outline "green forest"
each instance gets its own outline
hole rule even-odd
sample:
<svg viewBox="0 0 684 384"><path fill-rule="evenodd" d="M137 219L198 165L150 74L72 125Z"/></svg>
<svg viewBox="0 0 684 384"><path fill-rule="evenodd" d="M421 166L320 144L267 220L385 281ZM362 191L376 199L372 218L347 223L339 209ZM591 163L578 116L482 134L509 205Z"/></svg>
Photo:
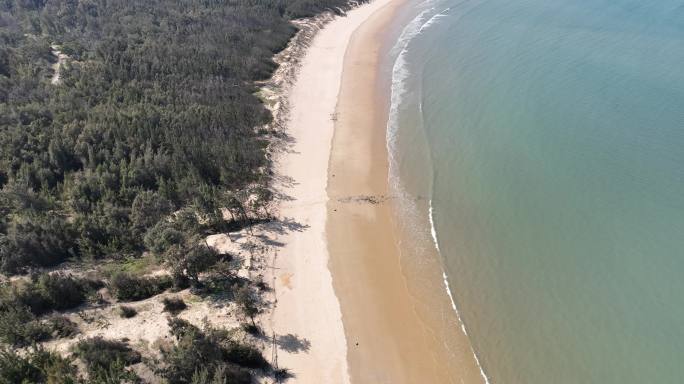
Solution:
<svg viewBox="0 0 684 384"><path fill-rule="evenodd" d="M0 271L6 274L26 273L37 268L54 266L66 260L89 260L132 257L145 251L144 235L172 213L188 209L207 219L218 216L218 209L234 203L236 191L244 191L256 185L267 185L268 163L264 152L268 133L258 128L270 120L270 115L255 95L254 81L267 79L276 67L271 57L285 46L297 29L288 20L346 7L346 0L57 0L0 0L0 225ZM56 59L54 48L67 55L59 84L51 83ZM271 193L258 194L266 199Z"/></svg>
<svg viewBox="0 0 684 384"><path fill-rule="evenodd" d="M199 297L218 297L235 303L245 332L259 338L263 335L254 318L261 311L259 295L267 286L237 276L238 265L231 255L220 255L204 241L205 235L248 227L256 220L271 220L266 206L274 194L269 188L270 166L267 150L274 133L266 128L272 117L257 96L257 81L268 79L276 68L273 58L298 31L291 20L330 11L341 14L353 4L346 0L0 0L0 383L125 383L142 382L129 366L143 362L157 378L169 383L251 383L254 375L270 375L277 380L288 377L287 370L271 366L254 345L234 337L234 332L207 326L201 329L174 316L189 306L176 293L191 286ZM162 294L173 343L159 350L160 360L151 362L124 339L80 338L67 356L42 348L42 341L73 337L81 332L75 321L93 323L82 309L117 309L121 318L134 318L138 311L126 303L150 299ZM66 261L73 271L87 265L101 267L92 277L60 270ZM165 266L170 275L145 276L148 263ZM88 375L79 374L75 359L79 359ZM100 293L103 288L112 296L106 301Z"/></svg>

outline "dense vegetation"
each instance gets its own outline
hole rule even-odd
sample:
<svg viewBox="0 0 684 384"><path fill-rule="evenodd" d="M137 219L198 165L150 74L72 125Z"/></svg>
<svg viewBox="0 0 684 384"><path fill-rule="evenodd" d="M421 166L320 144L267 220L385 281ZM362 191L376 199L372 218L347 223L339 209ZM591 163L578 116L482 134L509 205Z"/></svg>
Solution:
<svg viewBox="0 0 684 384"><path fill-rule="evenodd" d="M136 301L146 299L162 292L171 286L171 281L166 276L154 277L140 277L125 273L120 273L113 276L110 283L110 287L115 297L120 301Z"/></svg>
<svg viewBox="0 0 684 384"><path fill-rule="evenodd" d="M9 284L0 284L0 342L16 346L22 346L57 337L67 337L77 333L75 325L68 319L59 315L43 316L52 312L72 309L84 304L88 296L101 286L102 282L74 277L59 273L34 275L30 279Z"/></svg>
<svg viewBox="0 0 684 384"><path fill-rule="evenodd" d="M259 312L259 298L249 282L235 277L235 260L208 247L202 238L212 231L242 228L269 217L266 204L273 194L268 188L269 163L265 152L270 132L263 127L272 118L255 94L257 81L269 78L276 66L271 57L284 47L296 31L289 19L312 16L328 9L338 13L349 7L350 0L0 0L0 275L26 275L0 284L0 382L91 383L137 382L137 375L128 367L141 361L141 354L124 341L95 338L84 339L73 347L69 358L40 348L39 343L53 338L70 337L80 331L74 322L57 312L108 304L99 292L104 286L116 302L144 300L168 289L178 290L191 286L206 294L230 297L250 322L244 327L254 334L261 332L253 319ZM200 329L175 317L169 321L176 344L162 352L157 374L171 383L251 383L254 371L268 372L271 368L257 349L233 339L226 330ZM170 275L151 277L121 267L90 281L79 274L44 271L67 261L118 261L117 267L149 258L169 267ZM165 310L174 315L187 307L181 299L165 299ZM136 316L136 309L120 305L118 315L126 319ZM87 372L79 372L74 360L81 360ZM286 369L270 373L285 378ZM57 66L59 52L68 57ZM209 271L217 278L200 280Z"/></svg>
<svg viewBox="0 0 684 384"><path fill-rule="evenodd" d="M161 350L161 360L155 363L156 373L170 384L252 383L252 372L256 371L267 372L271 367L258 350L250 346L235 340L228 331L209 328L202 330L183 320L175 318L169 320L172 335L176 342L171 348ZM72 358L65 358L55 353L38 348L29 349L24 355L10 349L0 349L0 383L76 383L103 384L140 382L134 371L125 368L141 361L142 356L125 342L96 337L82 340L72 347L73 355L85 363L87 375L80 375Z"/></svg>
<svg viewBox="0 0 684 384"><path fill-rule="evenodd" d="M75 356L79 357L85 364L90 377L107 377L114 367L122 367L131 365L141 361L141 355L128 346L125 342L106 339L99 337L86 339L79 342L72 348Z"/></svg>
<svg viewBox="0 0 684 384"><path fill-rule="evenodd" d="M25 354L18 354L15 350L0 349L0 383L55 383L72 384L77 382L76 377L76 368L69 359L64 358L54 352L50 352L40 349L32 350Z"/></svg>
<svg viewBox="0 0 684 384"><path fill-rule="evenodd" d="M33 268L52 266L70 258L91 259L139 255L146 248L143 240L147 231L170 214L186 207L206 217L216 217L218 208L233 204L235 190L246 190L263 181L267 163L264 151L266 143L263 130L257 129L271 118L255 95L254 81L268 78L276 66L270 57L284 47L296 29L287 19L345 6L348 0L247 0L243 1L169 0L135 0L114 2L103 0L0 0L0 213L0 269L6 273L21 273ZM62 67L60 83L51 84L56 58L52 45L70 57Z"/></svg>
<svg viewBox="0 0 684 384"><path fill-rule="evenodd" d="M225 331L213 329L207 329L203 331L184 320L175 318L168 321L173 335L178 342L171 349L163 352L163 366L158 372L172 384L209 383L217 382L240 383L250 384L252 379L248 369L259 369L264 370L270 367L259 351L249 346L237 342Z"/></svg>

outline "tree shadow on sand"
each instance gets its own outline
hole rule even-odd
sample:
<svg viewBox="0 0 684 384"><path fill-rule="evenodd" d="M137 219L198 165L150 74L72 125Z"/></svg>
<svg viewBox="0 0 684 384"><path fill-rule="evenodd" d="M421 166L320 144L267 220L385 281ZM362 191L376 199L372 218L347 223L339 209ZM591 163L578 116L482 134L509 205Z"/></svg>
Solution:
<svg viewBox="0 0 684 384"><path fill-rule="evenodd" d="M300 338L293 334L287 334L285 335L278 336L276 343L283 350L287 352L292 353L309 352L311 345L310 341L304 338Z"/></svg>
<svg viewBox="0 0 684 384"><path fill-rule="evenodd" d="M272 232L280 235L284 235L290 232L302 232L309 228L309 225L299 223L293 219L288 217L283 218L278 220L274 220L264 225L264 229L268 232Z"/></svg>

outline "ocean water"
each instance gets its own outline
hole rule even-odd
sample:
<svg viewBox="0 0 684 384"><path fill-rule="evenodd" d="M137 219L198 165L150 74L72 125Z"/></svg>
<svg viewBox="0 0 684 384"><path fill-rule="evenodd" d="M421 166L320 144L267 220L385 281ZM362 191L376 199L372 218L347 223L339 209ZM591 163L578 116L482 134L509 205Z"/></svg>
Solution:
<svg viewBox="0 0 684 384"><path fill-rule="evenodd" d="M393 186L405 203L415 202L434 227L429 229L438 245L453 298L484 372L491 383L684 383L684 2L669 0L436 0L414 4L416 17L393 50L392 105L388 134Z"/></svg>

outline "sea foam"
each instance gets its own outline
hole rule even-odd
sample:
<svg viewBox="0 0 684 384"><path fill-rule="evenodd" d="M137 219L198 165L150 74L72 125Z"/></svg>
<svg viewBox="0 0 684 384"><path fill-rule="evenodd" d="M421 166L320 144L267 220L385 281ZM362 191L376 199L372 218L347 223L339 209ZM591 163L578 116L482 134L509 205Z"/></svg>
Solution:
<svg viewBox="0 0 684 384"><path fill-rule="evenodd" d="M404 201L408 201L408 195L401 184L398 172L398 161L395 157L397 150L397 132L399 128L399 120L400 108L408 89L407 81L411 74L408 66L407 55L411 41L426 30L448 15L450 8L446 8L441 11L435 13L436 7L432 5L435 1L429 0L419 5L419 9L424 8L403 30L397 42L390 51L391 56L396 57L392 70L390 108L387 126L387 146L389 161L390 186ZM451 303L452 308L456 315L461 327L462 332L468 337L468 333L452 293L445 270L443 268L442 273L444 287ZM428 214L432 241L437 251L441 253L436 229L434 221L434 210L432 200L430 198ZM471 349L481 376L486 384L490 383L477 355L471 345ZM422 115L422 103L418 102L418 110Z"/></svg>

